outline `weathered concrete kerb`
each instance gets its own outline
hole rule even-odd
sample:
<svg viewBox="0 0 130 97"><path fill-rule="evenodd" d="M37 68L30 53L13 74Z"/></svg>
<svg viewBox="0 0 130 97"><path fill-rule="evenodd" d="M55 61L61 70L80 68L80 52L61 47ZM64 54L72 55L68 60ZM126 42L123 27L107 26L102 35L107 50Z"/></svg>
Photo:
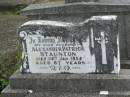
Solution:
<svg viewBox="0 0 130 97"><path fill-rule="evenodd" d="M111 74L21 74L18 70L10 79L10 86L9 86L3 90L3 97L45 97L108 97L109 94L109 97L129 97L130 95L130 70L121 70L120 74L119 75ZM106 95L100 95L101 90L102 91L107 91L110 93Z"/></svg>

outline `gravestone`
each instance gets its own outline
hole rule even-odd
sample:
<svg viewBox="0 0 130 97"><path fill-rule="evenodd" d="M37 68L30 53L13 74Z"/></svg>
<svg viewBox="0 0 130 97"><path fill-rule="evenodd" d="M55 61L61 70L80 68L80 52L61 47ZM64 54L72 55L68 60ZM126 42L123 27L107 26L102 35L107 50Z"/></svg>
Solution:
<svg viewBox="0 0 130 97"><path fill-rule="evenodd" d="M91 16L90 13L92 14L101 15L118 15L120 24L119 30L120 36L120 48L121 66L124 67L129 67L130 69L130 46L129 42L130 40L129 35L130 29L129 24L130 26L129 18L130 16L129 11L129 1L127 0L99 0L94 2L90 0L88 1L90 2L85 2L86 0L78 0L78 2L69 3L66 3L65 7L63 3L55 4L44 4L36 5L38 4L31 5L26 8L22 10L21 14L24 15L25 15L31 20L41 19L44 20L64 21L69 22L73 22L75 23L84 21L86 18ZM64 2L70 2L73 0L67 0ZM81 1L82 1L84 2L80 2Z"/></svg>
<svg viewBox="0 0 130 97"><path fill-rule="evenodd" d="M56 97L105 97L130 97L130 70L120 69L119 46L119 34L122 30L122 26L121 16L128 13L130 10L130 6L122 4L106 4L91 2L77 2L79 3L72 2L74 3L58 4L37 4L31 5L23 10L22 9L22 14L26 15L31 21L24 23L18 30L21 41L23 45L22 64L21 68L22 72L19 70L10 77L10 85L5 88L2 93L3 97L49 97L47 96Z"/></svg>
<svg viewBox="0 0 130 97"><path fill-rule="evenodd" d="M22 25L22 26L19 33L21 39L23 43L23 66L22 71L24 72L39 73L119 73L120 68L119 51L119 42L118 35L119 37L118 29L117 16L112 16L106 15L108 16L93 16L89 18L87 18L84 22L78 23L77 24L65 22L51 21L44 21L40 20L36 21L30 21Z"/></svg>

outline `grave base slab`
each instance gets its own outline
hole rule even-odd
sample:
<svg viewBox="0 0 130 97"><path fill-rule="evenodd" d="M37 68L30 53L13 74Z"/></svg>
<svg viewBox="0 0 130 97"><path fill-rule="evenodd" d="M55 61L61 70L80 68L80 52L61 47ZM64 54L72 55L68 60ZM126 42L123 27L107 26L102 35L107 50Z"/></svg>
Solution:
<svg viewBox="0 0 130 97"><path fill-rule="evenodd" d="M29 90L23 89L12 89L9 84L2 92L2 97L25 97L27 95L28 91Z"/></svg>
<svg viewBox="0 0 130 97"><path fill-rule="evenodd" d="M53 91L45 92L41 92L29 93L29 90L17 89L12 89L8 86L3 90L2 95L2 97L130 97L130 91L124 91L112 92L108 92L108 94L99 94L102 92L89 93L85 92L81 93L76 93L72 92L74 93L66 92L59 92Z"/></svg>
<svg viewBox="0 0 130 97"><path fill-rule="evenodd" d="M124 69L122 69L120 73L121 74L21 74L19 70L10 77L10 85L5 88L2 92L2 97L109 97L130 97L130 70ZM100 95L101 91L105 91L109 93L105 94Z"/></svg>
<svg viewBox="0 0 130 97"><path fill-rule="evenodd" d="M130 70L124 69L122 69L120 73L121 74L22 74L18 71L10 77L10 82L11 88L16 89L30 89L35 91L39 91L50 90L64 92L84 92L98 91L96 90L101 91L130 91Z"/></svg>

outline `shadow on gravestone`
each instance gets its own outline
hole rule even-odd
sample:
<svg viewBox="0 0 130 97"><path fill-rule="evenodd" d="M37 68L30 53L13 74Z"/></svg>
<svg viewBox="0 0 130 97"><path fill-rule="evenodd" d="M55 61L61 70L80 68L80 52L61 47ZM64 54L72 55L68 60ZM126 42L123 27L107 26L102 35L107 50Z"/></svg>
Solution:
<svg viewBox="0 0 130 97"><path fill-rule="evenodd" d="M20 37L23 43L23 59L22 70L23 72L40 73L72 73L119 73L120 67L119 50L118 33L118 29L117 16L107 15L109 16L93 16L89 18L88 18L83 22L74 24L74 23L65 22L51 21L30 21L22 25L22 26L19 32Z"/></svg>

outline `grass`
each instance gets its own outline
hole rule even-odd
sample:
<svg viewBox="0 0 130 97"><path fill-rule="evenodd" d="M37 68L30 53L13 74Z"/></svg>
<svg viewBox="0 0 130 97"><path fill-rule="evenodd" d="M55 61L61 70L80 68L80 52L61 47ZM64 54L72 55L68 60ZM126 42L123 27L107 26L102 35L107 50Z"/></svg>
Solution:
<svg viewBox="0 0 130 97"><path fill-rule="evenodd" d="M8 51L2 55L1 53L0 58L1 59L0 62L0 93L3 89L3 87L4 89L6 85L7 86L9 82L9 77L20 67L19 62L19 61L21 57L21 50L19 44L16 48L16 49Z"/></svg>
<svg viewBox="0 0 130 97"><path fill-rule="evenodd" d="M7 86L9 82L9 78L20 66L18 62L19 62L21 55L21 51L20 46L18 41L17 43L17 47L14 49L9 50L4 52L0 52L0 94L2 90ZM19 5L19 6L8 8L0 8L0 15L19 15L21 8L22 10L25 6L26 8L26 5Z"/></svg>

